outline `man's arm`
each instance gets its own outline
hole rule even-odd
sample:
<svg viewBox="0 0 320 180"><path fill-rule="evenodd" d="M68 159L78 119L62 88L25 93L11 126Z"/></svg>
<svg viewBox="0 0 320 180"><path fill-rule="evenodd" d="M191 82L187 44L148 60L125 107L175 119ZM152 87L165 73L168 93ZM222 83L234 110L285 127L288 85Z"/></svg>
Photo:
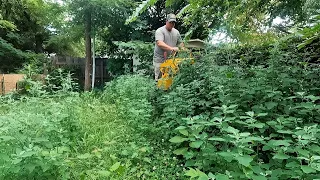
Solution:
<svg viewBox="0 0 320 180"><path fill-rule="evenodd" d="M172 47L167 45L167 44L160 40L158 40L157 43L158 46L162 49L166 51L176 51L179 49L176 47Z"/></svg>
<svg viewBox="0 0 320 180"><path fill-rule="evenodd" d="M156 29L155 36L156 44L162 49L166 51L176 51L179 49L176 47L172 47L168 45L165 43L164 42L164 36L162 32L158 29L157 31Z"/></svg>

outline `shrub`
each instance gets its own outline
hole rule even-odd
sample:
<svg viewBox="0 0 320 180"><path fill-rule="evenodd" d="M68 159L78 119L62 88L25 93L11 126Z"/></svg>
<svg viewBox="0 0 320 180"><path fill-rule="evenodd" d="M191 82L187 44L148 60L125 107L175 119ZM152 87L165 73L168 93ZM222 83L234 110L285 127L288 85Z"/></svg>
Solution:
<svg viewBox="0 0 320 180"><path fill-rule="evenodd" d="M196 62L193 66L183 65L179 74L175 79L171 90L159 97L154 105L159 112L155 113L160 129L167 129L163 134L168 140L177 145L174 153L185 160L185 166L190 168L186 175L192 177L224 179L312 179L319 178L320 168L320 129L318 125L320 117L319 95L320 85L319 77L320 67L308 64L309 57L298 53L293 44L288 45L283 40L268 46L261 52L255 48L249 55L244 52L239 53L239 49L219 49L211 53L206 57ZM226 59L225 51L228 55ZM258 54L255 58L251 57Z"/></svg>

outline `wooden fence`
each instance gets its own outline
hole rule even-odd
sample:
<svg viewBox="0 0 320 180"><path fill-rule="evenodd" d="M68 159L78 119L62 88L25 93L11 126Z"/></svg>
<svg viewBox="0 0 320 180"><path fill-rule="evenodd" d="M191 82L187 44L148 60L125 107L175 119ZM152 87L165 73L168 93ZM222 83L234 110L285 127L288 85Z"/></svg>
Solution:
<svg viewBox="0 0 320 180"><path fill-rule="evenodd" d="M24 74L4 74L0 75L0 94L2 95L15 90L17 89L17 82L23 80L24 76Z"/></svg>
<svg viewBox="0 0 320 180"><path fill-rule="evenodd" d="M79 58L60 56L53 56L52 58L51 56L52 64L53 66L57 68L63 68L68 67L74 69L74 75L79 81L80 86L83 86L85 78L85 58ZM105 58L96 58L95 63L96 61L95 72L95 87L103 86L106 81L108 80L107 63L107 59Z"/></svg>
<svg viewBox="0 0 320 180"><path fill-rule="evenodd" d="M23 80L26 75L24 74L0 74L0 95L3 95L13 91L18 90L18 82ZM39 80L43 82L44 84L45 80L45 75L41 74L35 74L37 75L32 75L32 77L31 78L35 80Z"/></svg>

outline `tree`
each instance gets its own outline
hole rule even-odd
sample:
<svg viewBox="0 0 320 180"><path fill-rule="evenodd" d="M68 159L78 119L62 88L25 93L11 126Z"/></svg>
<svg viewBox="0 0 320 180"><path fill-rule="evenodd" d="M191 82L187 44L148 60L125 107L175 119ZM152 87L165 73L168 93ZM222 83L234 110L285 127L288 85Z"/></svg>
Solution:
<svg viewBox="0 0 320 180"><path fill-rule="evenodd" d="M187 38L193 37L195 33L202 32L206 35L209 35L209 32L223 31L229 34L230 36L239 41L246 40L241 37L249 37L244 35L253 33L263 33L262 29L263 29L267 26L271 26L273 20L277 17L287 18L295 23L300 23L306 20L305 15L302 11L302 8L306 0L284 1L278 0L274 1L268 0L244 1L240 0L210 0L212 1L204 0L192 0L188 1L184 0L179 0L187 4L181 8L178 14L179 17L183 17L184 25L189 26L189 31L187 34ZM159 0L147 0L142 2L130 18L128 18L127 23L130 23L138 19L139 15L149 8L154 6ZM166 2L166 7L169 8L173 6L178 1L168 0Z"/></svg>
<svg viewBox="0 0 320 180"><path fill-rule="evenodd" d="M37 59L37 63L42 65L41 61L45 62L46 60L42 54L47 54L63 50L64 46L59 49L60 42L54 43L57 36L53 30L54 29L59 29L63 22L63 10L59 4L42 0L2 0L0 3L0 52L1 65L0 69L5 72L13 72L22 68L23 64L28 63ZM32 53L35 53L39 55L33 55ZM69 41L61 41L65 43ZM12 49L9 52L8 49Z"/></svg>
<svg viewBox="0 0 320 180"><path fill-rule="evenodd" d="M73 23L77 25L81 24L83 25L84 33L86 44L86 56L85 79L85 91L90 90L91 79L90 76L92 68L92 64L91 39L92 33L98 31L101 29L108 28L114 21L108 21L114 12L115 13L119 9L119 5L123 5L125 2L117 0L115 1L93 0L86 1L84 0L68 0L64 2L66 2L69 7L69 13L71 14Z"/></svg>

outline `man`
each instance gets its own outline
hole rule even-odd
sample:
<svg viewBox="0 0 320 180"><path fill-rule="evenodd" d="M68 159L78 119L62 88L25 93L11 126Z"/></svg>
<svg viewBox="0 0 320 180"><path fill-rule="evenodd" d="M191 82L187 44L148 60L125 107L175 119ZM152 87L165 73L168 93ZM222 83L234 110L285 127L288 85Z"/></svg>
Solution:
<svg viewBox="0 0 320 180"><path fill-rule="evenodd" d="M165 25L157 29L155 33L155 44L153 61L155 77L156 82L160 78L161 78L160 70L160 66L173 52L177 52L179 50L178 46L183 46L183 42L182 41L181 36L178 30L174 28L176 21L176 16L173 14L169 14L167 17Z"/></svg>

